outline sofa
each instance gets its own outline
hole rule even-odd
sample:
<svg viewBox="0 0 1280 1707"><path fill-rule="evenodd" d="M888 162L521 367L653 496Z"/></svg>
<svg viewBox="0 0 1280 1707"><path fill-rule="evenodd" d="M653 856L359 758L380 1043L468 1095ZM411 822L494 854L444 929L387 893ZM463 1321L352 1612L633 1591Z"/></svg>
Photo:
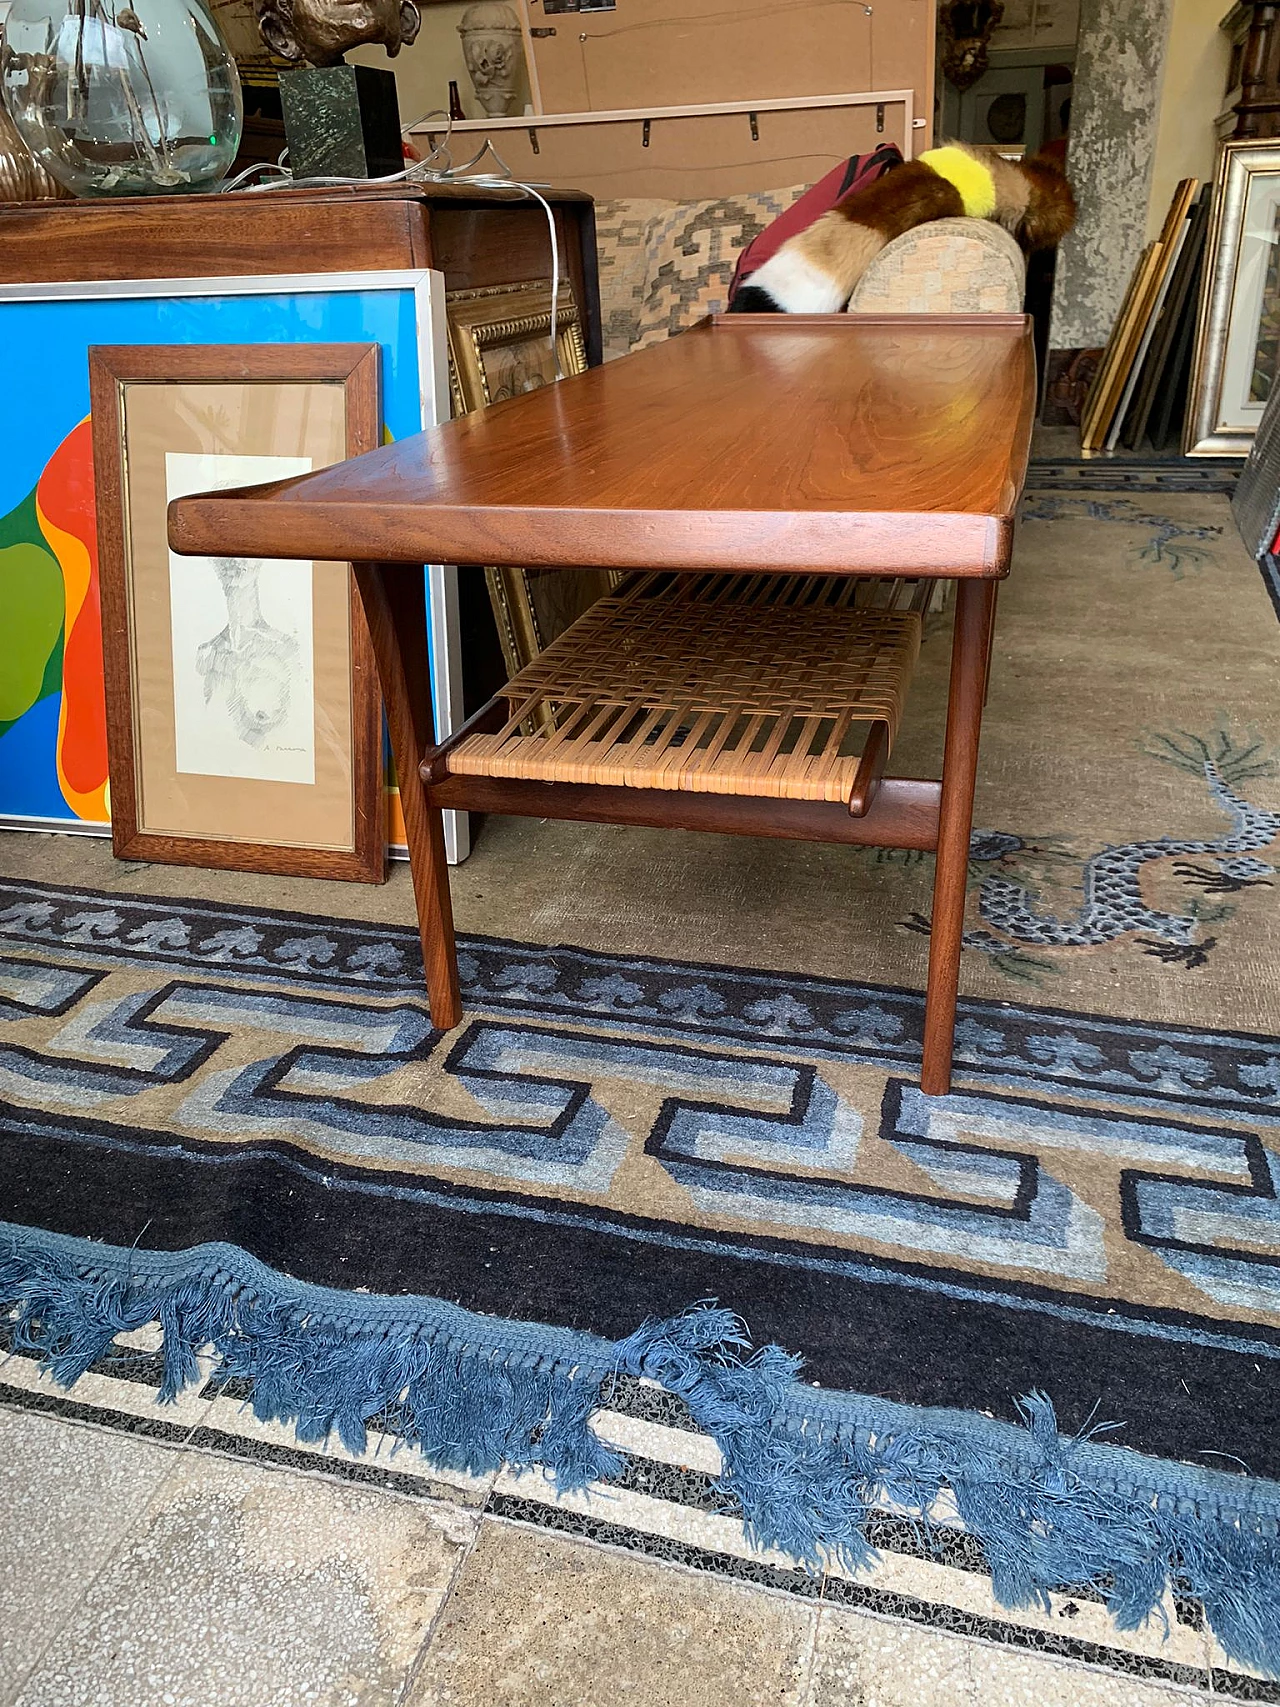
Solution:
<svg viewBox="0 0 1280 1707"><path fill-rule="evenodd" d="M805 185L694 202L633 198L598 202L596 214L605 360L646 347L690 326L706 314L724 310L740 250L805 191ZM1022 308L1026 261L1012 236L989 221L955 217L919 227L890 243L865 274L850 305L850 312L968 313L1018 311Z"/></svg>

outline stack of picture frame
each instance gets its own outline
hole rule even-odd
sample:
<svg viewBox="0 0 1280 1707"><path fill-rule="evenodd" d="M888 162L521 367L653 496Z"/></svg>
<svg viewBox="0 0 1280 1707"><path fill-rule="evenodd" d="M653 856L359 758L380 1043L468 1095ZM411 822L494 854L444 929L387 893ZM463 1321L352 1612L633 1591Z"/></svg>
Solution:
<svg viewBox="0 0 1280 1707"><path fill-rule="evenodd" d="M1148 437L1154 450L1163 451L1175 445L1180 437L1190 375L1196 316L1212 201L1211 187L1203 186L1194 205L1163 308L1156 323L1149 351L1140 371L1133 401L1123 420L1119 442L1125 450L1137 450Z"/></svg>
<svg viewBox="0 0 1280 1707"><path fill-rule="evenodd" d="M453 291L446 296L451 401L455 416L480 409L585 370L587 362L579 312L570 284L563 279L558 287L554 336L552 332L552 294L548 280ZM617 583L611 572L486 566L485 576L505 666L510 675L516 674Z"/></svg>
<svg viewBox="0 0 1280 1707"><path fill-rule="evenodd" d="M1114 450L1123 435L1143 381L1157 364L1153 357L1159 331L1176 284L1184 281L1179 265L1188 242L1199 184L1195 178L1179 181L1158 239L1147 246L1135 270L1087 398L1081 424L1081 448L1087 454ZM1154 402L1154 380L1150 391Z"/></svg>
<svg viewBox="0 0 1280 1707"><path fill-rule="evenodd" d="M26 691L0 729L0 826L31 830L113 835L122 858L378 883L406 840L394 769L386 763L375 672L345 566L245 567L169 558L164 533L166 500L182 488L279 477L416 433L449 413L444 275L417 266L341 273L45 281L0 285L7 382L0 398L6 457L0 473L0 528L28 557L0 619ZM449 729L463 715L462 632L457 569L432 564L422 572L436 728ZM467 815L448 813L444 829L450 861L466 857ZM245 628L257 655L250 685L227 654ZM33 594L62 618L37 628L14 619ZM90 411L90 351L100 354L97 388Z"/></svg>
<svg viewBox="0 0 1280 1707"><path fill-rule="evenodd" d="M1140 258L1086 400L1080 427L1084 455L1149 447L1158 453L1179 447L1186 456L1245 457L1272 393L1280 357L1280 138L1227 141L1221 148L1214 184L1197 195L1194 180L1180 182L1160 234Z"/></svg>

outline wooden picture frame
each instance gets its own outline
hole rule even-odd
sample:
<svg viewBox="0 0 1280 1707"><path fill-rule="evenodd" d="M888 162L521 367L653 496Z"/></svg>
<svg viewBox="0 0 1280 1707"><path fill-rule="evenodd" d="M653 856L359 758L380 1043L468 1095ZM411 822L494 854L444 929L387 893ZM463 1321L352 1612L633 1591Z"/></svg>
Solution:
<svg viewBox="0 0 1280 1707"><path fill-rule="evenodd" d="M1082 420L1081 443L1084 453L1115 449L1185 238L1199 185L1191 178L1179 181L1158 239L1146 248L1132 276L1086 404Z"/></svg>
<svg viewBox="0 0 1280 1707"><path fill-rule="evenodd" d="M1137 346L1124 378L1123 388L1113 410L1103 448L1109 453L1115 450L1140 382L1189 232L1200 180L1190 178L1179 181L1158 240L1160 252L1156 274L1144 311Z"/></svg>
<svg viewBox="0 0 1280 1707"><path fill-rule="evenodd" d="M1242 457L1248 453L1271 390L1280 351L1280 138L1225 142L1220 153L1207 241L1182 449L1185 455Z"/></svg>
<svg viewBox="0 0 1280 1707"><path fill-rule="evenodd" d="M387 871L381 697L370 638L350 565L177 557L167 549L167 503L194 490L250 486L325 466L378 446L382 433L378 344L95 346L89 352L113 850L117 858L380 883Z"/></svg>
<svg viewBox="0 0 1280 1707"><path fill-rule="evenodd" d="M467 413L555 381L558 376L551 348L551 287L546 280L448 293L446 303L452 400L455 414ZM548 570L487 566L484 572L508 674L516 674L617 582L606 570ZM562 376L584 372L587 364L578 308L567 281L559 288L555 347Z"/></svg>
<svg viewBox="0 0 1280 1707"><path fill-rule="evenodd" d="M1102 448L1127 367L1141 332L1140 320L1143 302L1159 266L1159 245L1154 241L1145 248L1130 279L1084 406L1081 424L1081 449L1087 454Z"/></svg>

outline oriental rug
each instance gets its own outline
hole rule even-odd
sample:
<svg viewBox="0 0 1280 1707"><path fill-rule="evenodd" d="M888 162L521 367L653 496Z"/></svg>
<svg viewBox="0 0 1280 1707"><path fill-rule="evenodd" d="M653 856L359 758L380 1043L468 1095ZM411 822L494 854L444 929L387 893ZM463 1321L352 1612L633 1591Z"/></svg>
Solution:
<svg viewBox="0 0 1280 1707"><path fill-rule="evenodd" d="M272 911L2 880L0 1286L16 1350L41 1354L63 1382L103 1364L118 1336L160 1322L156 1381L168 1394L203 1376L199 1355L212 1346L218 1382L238 1383L257 1413L361 1452L368 1429L409 1442L444 1470L479 1473L503 1463L553 1476L563 1491L617 1479L625 1457L590 1422L621 1382L675 1395L720 1452L708 1504L738 1517L777 1565L808 1564L856 1583L887 1521L906 1527L921 1558L966 1546L1002 1601L1053 1608L1053 1590L1108 1603L1116 1628L1154 1628L1194 1601L1228 1653L1274 1670L1280 1465L1272 1398L1280 1353L1280 1236L1274 1147L1280 1134L1280 1039L973 999L962 1006L957 1090L934 1102L917 1093L921 997L888 987L482 939L461 944L467 1020L443 1038L425 1015L414 932Z"/></svg>
<svg viewBox="0 0 1280 1707"><path fill-rule="evenodd" d="M11 1345L0 1396L229 1450L301 1455L330 1474L388 1478L400 1491L464 1482L497 1511L698 1565L1244 1700L1279 1701L1280 1613L1280 1197L1280 920L1274 886L1280 827L1280 630L1259 573L1233 536L1225 493L1168 486L1158 470L1119 494L1049 479L1026 499L1014 573L1004 588L980 778L954 1094L928 1101L917 1090L930 863L898 856L571 827L564 841L493 825L458 878L466 1020L448 1037L431 1031L407 904L395 889L285 907L236 901L232 879L74 859L17 837L0 890L0 1323ZM929 630L896 763L931 771L946 682L946 624ZM61 1399L37 1376L41 1362L71 1390ZM186 1390L166 1413L138 1399ZM683 959L634 952L677 942Z"/></svg>

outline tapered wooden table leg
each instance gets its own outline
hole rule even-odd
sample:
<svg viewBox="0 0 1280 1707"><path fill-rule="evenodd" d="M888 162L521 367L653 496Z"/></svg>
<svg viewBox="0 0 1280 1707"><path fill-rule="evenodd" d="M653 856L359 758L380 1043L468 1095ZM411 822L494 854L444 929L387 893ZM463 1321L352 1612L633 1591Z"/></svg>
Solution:
<svg viewBox="0 0 1280 1707"><path fill-rule="evenodd" d="M430 802L419 771L424 757L434 743L423 570L415 567L380 563L355 563L354 568L379 670L406 831L432 1024L446 1030L458 1024L462 1016L451 901L441 811Z"/></svg>
<svg viewBox="0 0 1280 1707"><path fill-rule="evenodd" d="M977 760L997 583L986 578L957 581L952 655L933 904L921 1087L926 1094L941 1095L949 1091Z"/></svg>

